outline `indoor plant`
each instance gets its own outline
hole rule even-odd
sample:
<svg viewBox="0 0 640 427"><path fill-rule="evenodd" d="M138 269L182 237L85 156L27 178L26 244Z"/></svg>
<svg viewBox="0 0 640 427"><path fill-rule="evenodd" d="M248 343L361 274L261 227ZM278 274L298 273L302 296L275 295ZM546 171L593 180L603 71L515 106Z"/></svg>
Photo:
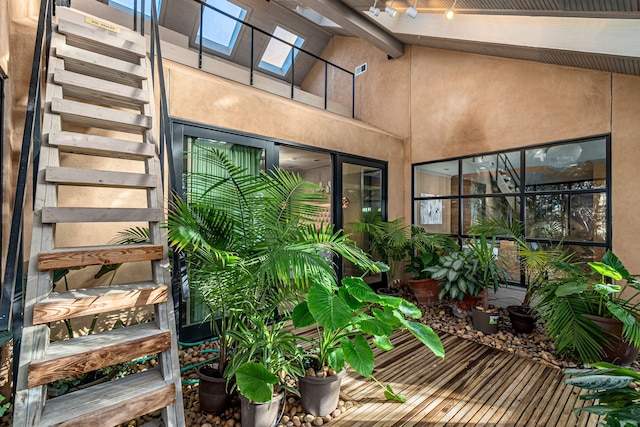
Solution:
<svg viewBox="0 0 640 427"><path fill-rule="evenodd" d="M632 277L622 263L612 252L608 251L600 262L589 262L591 272L586 272L577 264L568 264L563 269L564 275L550 281L548 285L538 290L537 294L541 298L536 308L545 322L549 336L553 339L559 353L575 353L580 362L592 362L603 359L620 363L628 363L634 359L640 344L640 305L637 298L640 294L640 283ZM623 281L622 286L615 283ZM613 328L605 331L609 325Z"/></svg>
<svg viewBox="0 0 640 427"><path fill-rule="evenodd" d="M419 304L431 305L439 302L438 295L440 289L437 280L431 278L431 273L426 269L437 264L440 256L445 254L449 251L457 248L457 244L450 236L441 234L430 234L424 228L416 226L411 226L411 240L409 249L410 260L405 269L405 272L413 274L413 278L408 282Z"/></svg>
<svg viewBox="0 0 640 427"><path fill-rule="evenodd" d="M333 256L340 256L373 271L378 271L377 266L345 234L329 225L314 222L325 209L326 194L317 191L319 186L302 179L299 175L276 169L268 174L255 174L235 165L223 151L201 148L201 156L207 163L209 173L189 173L185 198L175 197L170 209L167 224L170 243L185 258L190 289L198 296L198 302L206 307L214 330L221 342L221 355L217 368L220 378L225 372L229 351L234 345L233 336L225 332L229 329L237 329L240 323L247 321L246 314L251 312L270 313L277 308L286 310L298 296L305 293L312 280L337 280Z"/></svg>
<svg viewBox="0 0 640 427"><path fill-rule="evenodd" d="M633 370L624 368L604 362L591 363L591 369L565 369L565 374L575 376L564 381L568 384L592 391L591 393L581 394L580 399L585 400L591 400L595 402L592 406L578 407L575 411L584 411L593 413L603 417L599 425L611 427L640 427L640 391L638 387L640 383L640 373ZM630 386L635 381L635 387Z"/></svg>
<svg viewBox="0 0 640 427"><path fill-rule="evenodd" d="M554 244L528 243L524 238L524 232L522 222L515 220L508 221L505 219L480 220L470 228L469 232L473 234L483 234L489 236L505 238L514 243L517 257L521 270L524 275L526 290L520 305L512 305L507 307L512 326L516 332L530 333L534 330L536 322L535 313L531 306L534 293L546 285L550 279L556 276L571 260L571 255L563 246L562 242Z"/></svg>
<svg viewBox="0 0 640 427"><path fill-rule="evenodd" d="M227 366L225 374L228 378L234 378L241 395L241 418L243 427L271 427L277 421L285 390L298 393L292 384L303 374L302 351L298 346L296 335L284 328L287 318L276 320L271 316L257 317L251 316L248 324L238 323L237 328L226 332L235 340L236 345L233 357Z"/></svg>
<svg viewBox="0 0 640 427"><path fill-rule="evenodd" d="M307 295L307 300L299 303L293 310L292 319L296 327L317 326L317 336L314 350L311 355L316 359L318 367L326 366L339 373L348 363L359 374L371 379L382 387L386 398L402 402L406 400L404 395L394 392L390 385L383 386L373 375L375 358L369 342L385 351L393 348L389 336L396 331L405 329L409 331L438 357L444 357L444 349L438 336L430 327L414 320L421 318L422 314L416 306L401 298L377 294L359 277L347 277L342 280L342 287L328 282L317 282L312 285Z"/></svg>

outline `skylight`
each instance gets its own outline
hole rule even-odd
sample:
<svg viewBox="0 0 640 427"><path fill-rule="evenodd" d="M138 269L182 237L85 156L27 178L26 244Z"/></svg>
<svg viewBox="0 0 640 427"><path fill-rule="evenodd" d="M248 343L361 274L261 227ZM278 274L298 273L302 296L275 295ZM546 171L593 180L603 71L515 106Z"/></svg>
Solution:
<svg viewBox="0 0 640 427"><path fill-rule="evenodd" d="M133 14L135 0L109 0L109 5L113 7L128 13ZM144 10L145 17L150 19L151 15L152 0L145 0L145 12ZM162 0L156 0L156 9L159 15ZM142 0L137 0L137 10L139 14L142 7Z"/></svg>
<svg viewBox="0 0 640 427"><path fill-rule="evenodd" d="M259 63L259 67L276 74L283 76L287 73L292 63L292 57L291 52L293 48L277 39L271 38ZM301 47L304 42L304 39L296 35L281 27L277 26L273 33L274 36L291 44L297 47ZM300 52L294 48L293 58Z"/></svg>
<svg viewBox="0 0 640 427"><path fill-rule="evenodd" d="M203 19L203 24L198 30L196 38L196 43L200 43L200 34L202 30L203 46L209 48L226 55L231 55L242 25L241 23L210 8L205 7ZM226 0L207 0L207 4L212 6L242 21L245 17L247 12L246 10Z"/></svg>

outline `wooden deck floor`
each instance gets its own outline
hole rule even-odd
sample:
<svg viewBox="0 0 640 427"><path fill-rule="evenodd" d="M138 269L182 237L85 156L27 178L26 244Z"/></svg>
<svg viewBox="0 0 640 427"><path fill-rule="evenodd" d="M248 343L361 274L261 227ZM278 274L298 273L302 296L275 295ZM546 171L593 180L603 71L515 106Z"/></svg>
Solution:
<svg viewBox="0 0 640 427"><path fill-rule="evenodd" d="M386 401L381 387L350 370L343 380L342 391L343 397L353 400L356 406L331 422L331 427L452 426L597 426L597 417L586 413L575 414L572 409L583 402L578 399L579 390L563 383L564 376L561 371L515 355L448 335L441 336L446 352L445 361L438 358L405 331L393 337L394 349L389 352L376 351L376 369L373 375L384 383L390 383L395 391L406 394L407 402L403 404Z"/></svg>

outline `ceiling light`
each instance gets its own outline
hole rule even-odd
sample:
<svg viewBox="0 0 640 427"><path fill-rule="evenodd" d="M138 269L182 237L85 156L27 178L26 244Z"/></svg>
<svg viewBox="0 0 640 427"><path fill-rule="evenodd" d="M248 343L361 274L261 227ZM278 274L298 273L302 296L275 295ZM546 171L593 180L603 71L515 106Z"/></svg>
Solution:
<svg viewBox="0 0 640 427"><path fill-rule="evenodd" d="M398 11L394 8L393 7L395 0L392 0L391 5L386 7L385 10L387 14L393 18L396 16L397 12Z"/></svg>
<svg viewBox="0 0 640 427"><path fill-rule="evenodd" d="M406 15L407 15L412 18L415 19L418 14L417 5L418 0L416 0L414 6L410 7L406 10Z"/></svg>
<svg viewBox="0 0 640 427"><path fill-rule="evenodd" d="M374 0L374 5L369 8L369 12L373 14L375 17L379 16L380 12L380 8L378 8L376 7L377 3L377 0Z"/></svg>
<svg viewBox="0 0 640 427"><path fill-rule="evenodd" d="M445 13L445 19L450 21L454 19L455 15L455 9L454 11L457 1L458 0L454 0L454 2L451 8L446 10Z"/></svg>

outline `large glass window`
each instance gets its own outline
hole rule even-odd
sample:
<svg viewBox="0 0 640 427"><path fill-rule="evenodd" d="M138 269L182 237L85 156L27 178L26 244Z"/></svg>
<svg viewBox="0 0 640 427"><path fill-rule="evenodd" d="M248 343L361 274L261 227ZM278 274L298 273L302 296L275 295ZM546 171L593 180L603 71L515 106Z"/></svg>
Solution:
<svg viewBox="0 0 640 427"><path fill-rule="evenodd" d="M525 225L525 239L532 244L548 244L561 242L573 251L578 258L585 261L599 260L610 244L609 185L608 136L501 152L486 153L468 157L414 165L413 192L413 223L421 226L430 232L446 233L461 238L467 237L468 228L481 219L518 219Z"/></svg>
<svg viewBox="0 0 640 427"><path fill-rule="evenodd" d="M277 25L272 35L277 38L270 38L270 39L260 61L258 66L265 70L281 76L285 76L289 70L295 57L299 53L298 49L295 49L291 46L301 47L304 42L304 39Z"/></svg>
<svg viewBox="0 0 640 427"><path fill-rule="evenodd" d="M140 13L142 6L142 0L137 0L137 5L135 0L110 0L108 4L115 8L131 14L133 14L135 8L137 8L137 12ZM145 18L150 19L151 15L152 2L155 1L156 3L156 10L159 14L162 0L145 0L144 11Z"/></svg>

